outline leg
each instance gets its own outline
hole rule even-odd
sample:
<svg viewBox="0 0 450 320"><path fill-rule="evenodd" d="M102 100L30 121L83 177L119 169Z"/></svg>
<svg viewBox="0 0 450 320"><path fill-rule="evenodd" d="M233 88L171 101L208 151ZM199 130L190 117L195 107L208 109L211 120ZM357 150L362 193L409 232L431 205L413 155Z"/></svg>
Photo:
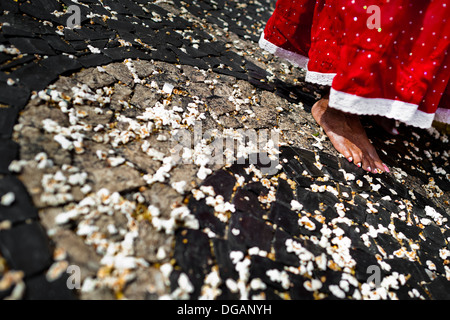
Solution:
<svg viewBox="0 0 450 320"><path fill-rule="evenodd" d="M388 168L380 159L374 147L370 142L362 125L357 115L346 113L332 108L328 106L328 95L315 104L312 109L312 114L317 123L322 127L335 148L350 161L367 171L374 173L389 172Z"/></svg>

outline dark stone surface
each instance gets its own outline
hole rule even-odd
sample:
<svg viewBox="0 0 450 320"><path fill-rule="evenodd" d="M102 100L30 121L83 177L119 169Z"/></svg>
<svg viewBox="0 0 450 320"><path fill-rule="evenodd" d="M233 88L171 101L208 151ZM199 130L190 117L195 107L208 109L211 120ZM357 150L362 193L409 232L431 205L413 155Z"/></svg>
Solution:
<svg viewBox="0 0 450 320"><path fill-rule="evenodd" d="M101 54L89 54L81 57L77 60L83 67L87 68L95 66L99 66L107 64L113 61L112 60L111 58L105 55Z"/></svg>
<svg viewBox="0 0 450 320"><path fill-rule="evenodd" d="M445 278L441 276L434 279L428 286L427 284L427 288L430 292L433 299L438 300L447 300L450 290L450 285L449 281Z"/></svg>
<svg viewBox="0 0 450 320"><path fill-rule="evenodd" d="M201 229L208 228L222 238L225 235L226 225L217 218L214 214L214 208L207 205L204 199L198 201L192 198L191 198L189 202L188 207L193 215L199 220L200 225Z"/></svg>
<svg viewBox="0 0 450 320"><path fill-rule="evenodd" d="M236 280L238 279L238 274L230 258L229 254L231 250L229 242L223 239L218 238L213 240L213 250L215 259L219 267L219 272L222 279L226 279L228 278Z"/></svg>
<svg viewBox="0 0 450 320"><path fill-rule="evenodd" d="M237 250L245 251L249 248L256 247L266 251L270 250L271 241L273 237L273 229L261 219L256 218L252 215L248 215L242 212L235 212L230 219L228 237L231 247ZM239 230L239 234L235 235L233 232L234 229Z"/></svg>
<svg viewBox="0 0 450 320"><path fill-rule="evenodd" d="M30 91L28 87L20 86L10 86L5 83L0 82L0 103L6 104L17 108L21 108L25 106L30 96ZM8 130L5 128L8 128L13 126L15 122L15 118L14 111L18 110L13 108L8 108L13 110L5 110L6 108L2 108L0 110L2 114L0 121L5 122L0 130L4 132Z"/></svg>
<svg viewBox="0 0 450 320"><path fill-rule="evenodd" d="M24 299L29 300L76 300L77 296L75 292L68 289L67 285L68 277L68 273L63 273L61 276L54 280L50 281L47 279L45 274L41 274L34 277L29 278L25 280L26 289Z"/></svg>
<svg viewBox="0 0 450 320"><path fill-rule="evenodd" d="M48 69L52 73L60 75L62 75L68 72L75 71L81 69L82 65L77 60L69 58L70 57L64 56L53 56L48 58L41 61L41 65Z"/></svg>
<svg viewBox="0 0 450 320"><path fill-rule="evenodd" d="M53 81L58 78L58 74L48 69L36 62L32 62L27 64L16 70L11 73L11 78L18 78L21 84L23 84L27 87L34 90L42 90Z"/></svg>
<svg viewBox="0 0 450 320"><path fill-rule="evenodd" d="M17 143L10 140L0 140L0 155L1 153L0 162L0 174L8 174L9 172L8 168L12 160L16 159L18 155L19 150L19 146Z"/></svg>
<svg viewBox="0 0 450 320"><path fill-rule="evenodd" d="M257 196L252 192L243 189L239 189L236 193L233 199L233 203L236 209L236 210L248 213L258 218L262 218L265 212L261 206Z"/></svg>
<svg viewBox="0 0 450 320"><path fill-rule="evenodd" d="M290 266L299 267L300 263L298 257L293 253L287 251L285 243L286 243L286 240L291 238L291 234L288 233L278 228L275 232L274 242L275 256L276 261L278 261L286 265Z"/></svg>
<svg viewBox="0 0 450 320"><path fill-rule="evenodd" d="M371 191L371 184L376 183L398 192L397 199L411 198L405 187L387 175L373 176L373 181L369 183L364 172L356 172L361 180L367 183L366 187L357 189L352 182L342 181L340 176L336 181L317 181L317 172L308 171L308 176L301 176L306 162L313 163L315 159L313 153L293 148L287 148L281 155L283 170L298 186L294 190L285 179L278 178L276 200L267 210L258 205L255 196L267 194L267 189L254 182L247 176L246 185L238 189L231 198L238 211L232 214L228 226L228 233L225 239L214 240L214 245L219 253L221 262L228 267L222 274L232 274L232 265L224 250L244 252L256 246L261 250L275 252L272 259L252 256L250 268L251 277L259 277L271 288L264 291L269 297L274 291L285 291L280 282L270 280L265 271L272 269L283 270L283 266L300 267L301 263L295 254L287 250L286 245L288 238L298 242L316 257L326 253L325 249L308 240L300 240L314 236L320 238L321 224L313 218L309 218L316 229L310 230L299 224L299 219L305 212L312 214L321 212L327 224L340 228L351 241L350 255L356 262L354 277L361 283L366 282L371 274L368 267L378 266L380 254L385 256L384 261L393 267L389 272L380 268L381 278L391 276L394 271L408 276L406 284L400 289L392 289L401 299L412 299L411 290L415 289L425 299L448 296L447 280L441 276L432 281L425 271L426 266L425 261L434 262L437 274L446 274L437 249L447 245L446 238L442 230L433 224L425 226L423 230L414 225L390 216L401 211L399 203L384 198L377 192ZM376 237L368 239L369 244L362 240L361 236L369 231L368 226L378 229L381 227L390 228L392 224L396 232L417 240L422 232L427 241L420 241L420 249L417 253L421 263L393 257L395 253L404 248L409 251L413 250L409 244L398 240L392 234L385 232L378 233ZM325 294L324 299L336 299L330 286L337 286L342 279L340 272L328 269L326 271L314 269L315 276L323 282L320 292ZM313 294L304 288L305 277L289 274L291 298L311 299ZM351 169L353 165L325 153L319 153L321 163L335 170L342 168ZM337 186L335 182L347 184L339 186L340 192L348 192L347 198L341 198L328 191L318 192L311 191L312 184L333 188ZM345 217L351 220L353 224L332 222L340 217L333 205L343 201L345 209ZM294 198L303 205L302 213L292 211L290 203ZM428 217L422 207L414 207L414 211L422 218ZM424 206L431 205L431 201L418 195L417 201ZM229 169L238 174L245 172L242 167L235 164ZM362 188L371 194L369 198L359 195ZM376 212L370 212L369 204L375 201ZM345 294L347 298L356 291L353 287ZM432 289L424 290L423 283ZM225 176L216 172L213 176Z"/></svg>
<svg viewBox="0 0 450 320"><path fill-rule="evenodd" d="M292 235L300 235L301 230L299 228L298 221L299 217L298 214L293 211L288 207L278 202L271 207L271 210L268 216L271 221L283 230Z"/></svg>
<svg viewBox="0 0 450 320"><path fill-rule="evenodd" d="M12 135L14 125L15 125L19 112L19 108L13 107L9 107L7 108L0 108L0 138L3 139L10 139ZM0 95L0 100L1 98L1 93Z"/></svg>
<svg viewBox="0 0 450 320"><path fill-rule="evenodd" d="M25 187L21 181L14 176L8 175L1 179L0 180L0 197L9 192L13 192L15 199L13 203L8 206L4 206L0 205L0 222L7 220L13 223L23 222L28 219L37 219L38 217L37 209L35 207Z"/></svg>
<svg viewBox="0 0 450 320"><path fill-rule="evenodd" d="M189 229L178 229L176 235L176 242L175 246L174 257L181 268L188 276L195 288L193 295L193 297L198 296L206 274L210 269L212 262L212 255L210 249L209 240L206 234L200 231Z"/></svg>
<svg viewBox="0 0 450 320"><path fill-rule="evenodd" d="M31 54L53 55L55 53L45 40L40 39L36 38L28 38L23 37L19 38L9 38L8 41L22 52L22 53Z"/></svg>
<svg viewBox="0 0 450 320"><path fill-rule="evenodd" d="M236 182L236 178L230 174L225 171L220 170L214 173L206 178L203 183L204 186L212 186L214 190L216 195L222 195L225 201L229 201L233 192L234 186Z"/></svg>
<svg viewBox="0 0 450 320"><path fill-rule="evenodd" d="M13 227L13 228L0 231L0 251L10 267L14 269L24 271L25 275L28 276L36 275L45 271L50 266L52 259L52 253L49 241L43 228L38 222L34 221L35 222L21 224Z"/></svg>

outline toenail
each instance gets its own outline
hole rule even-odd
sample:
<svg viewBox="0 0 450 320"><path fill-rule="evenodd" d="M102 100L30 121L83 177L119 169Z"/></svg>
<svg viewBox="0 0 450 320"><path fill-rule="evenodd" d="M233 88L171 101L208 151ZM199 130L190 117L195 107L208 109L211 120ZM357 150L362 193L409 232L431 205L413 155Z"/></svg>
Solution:
<svg viewBox="0 0 450 320"><path fill-rule="evenodd" d="M359 163L355 164L359 167L361 167L361 163Z"/></svg>
<svg viewBox="0 0 450 320"><path fill-rule="evenodd" d="M350 156L348 159L349 162L352 162L353 160L352 156L351 158Z"/></svg>
<svg viewBox="0 0 450 320"><path fill-rule="evenodd" d="M371 169L371 168L370 165L367 169L367 171L369 171L370 173Z"/></svg>
<svg viewBox="0 0 450 320"><path fill-rule="evenodd" d="M384 168L388 174L389 172L390 174L390 171L388 167L384 164L383 163Z"/></svg>

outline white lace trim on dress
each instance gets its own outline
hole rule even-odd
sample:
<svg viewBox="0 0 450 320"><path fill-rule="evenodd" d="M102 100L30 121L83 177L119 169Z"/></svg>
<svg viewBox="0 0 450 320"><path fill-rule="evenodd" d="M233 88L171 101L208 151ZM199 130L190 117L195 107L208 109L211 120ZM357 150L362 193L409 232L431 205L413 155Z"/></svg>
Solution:
<svg viewBox="0 0 450 320"><path fill-rule="evenodd" d="M424 129L430 128L431 127L435 117L435 113L426 113L420 110L417 110L414 115L409 121L405 121L405 124Z"/></svg>
<svg viewBox="0 0 450 320"><path fill-rule="evenodd" d="M448 124L450 124L450 109L438 108L436 111L434 120L440 122Z"/></svg>
<svg viewBox="0 0 450 320"><path fill-rule="evenodd" d="M329 106L345 112L361 115L377 115L398 120L408 125L425 129L431 127L434 120L446 123L450 123L450 109L437 108L436 114L431 114L418 110L418 105L395 100L380 98L366 98L351 94L335 90L331 87ZM259 42L259 46L264 50L288 61L298 67L306 70L306 77L304 81L321 85L331 86L336 73L323 73L307 70L308 58L302 55L279 47L270 42L264 38L264 33L262 33Z"/></svg>
<svg viewBox="0 0 450 320"><path fill-rule="evenodd" d="M264 38L264 33L262 33L259 42L259 46L270 53L288 61L293 64L293 65L306 70L306 74L305 81L307 82L314 83L320 85L324 85L331 86L333 79L336 75L335 73L322 73L308 70L307 67L309 60L309 58L302 55L279 47L270 42Z"/></svg>
<svg viewBox="0 0 450 320"><path fill-rule="evenodd" d="M435 115L427 113L418 110L418 105L410 103L395 100L380 98L366 98L351 94L335 90L331 87L329 106L345 112L361 115L377 115L398 120L408 125L425 129L431 127Z"/></svg>
<svg viewBox="0 0 450 320"><path fill-rule="evenodd" d="M305 80L306 82L315 83L319 85L331 86L334 78L336 75L336 73L323 73L311 71L307 70L306 76Z"/></svg>
<svg viewBox="0 0 450 320"><path fill-rule="evenodd" d="M259 46L270 53L275 55L288 61L294 65L300 68L306 69L307 64L309 60L308 58L300 54L281 48L275 45L268 41L264 37L264 33L262 33L259 42Z"/></svg>

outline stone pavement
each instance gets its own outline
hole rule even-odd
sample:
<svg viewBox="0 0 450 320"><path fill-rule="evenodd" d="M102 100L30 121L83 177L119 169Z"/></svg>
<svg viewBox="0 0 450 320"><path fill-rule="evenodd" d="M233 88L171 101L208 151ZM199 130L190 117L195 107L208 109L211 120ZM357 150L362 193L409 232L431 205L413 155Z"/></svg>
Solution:
<svg viewBox="0 0 450 320"><path fill-rule="evenodd" d="M304 72L260 50L256 42L275 5L272 0L248 1L38 0L32 2L5 0L0 3L0 34L0 299L446 299L450 298L449 138L435 129L423 130L400 126L401 136L389 137L364 118L368 133L392 174L369 175L339 156L311 117L310 108L321 95L323 88L304 83ZM67 28L71 5L80 8L81 27Z"/></svg>

